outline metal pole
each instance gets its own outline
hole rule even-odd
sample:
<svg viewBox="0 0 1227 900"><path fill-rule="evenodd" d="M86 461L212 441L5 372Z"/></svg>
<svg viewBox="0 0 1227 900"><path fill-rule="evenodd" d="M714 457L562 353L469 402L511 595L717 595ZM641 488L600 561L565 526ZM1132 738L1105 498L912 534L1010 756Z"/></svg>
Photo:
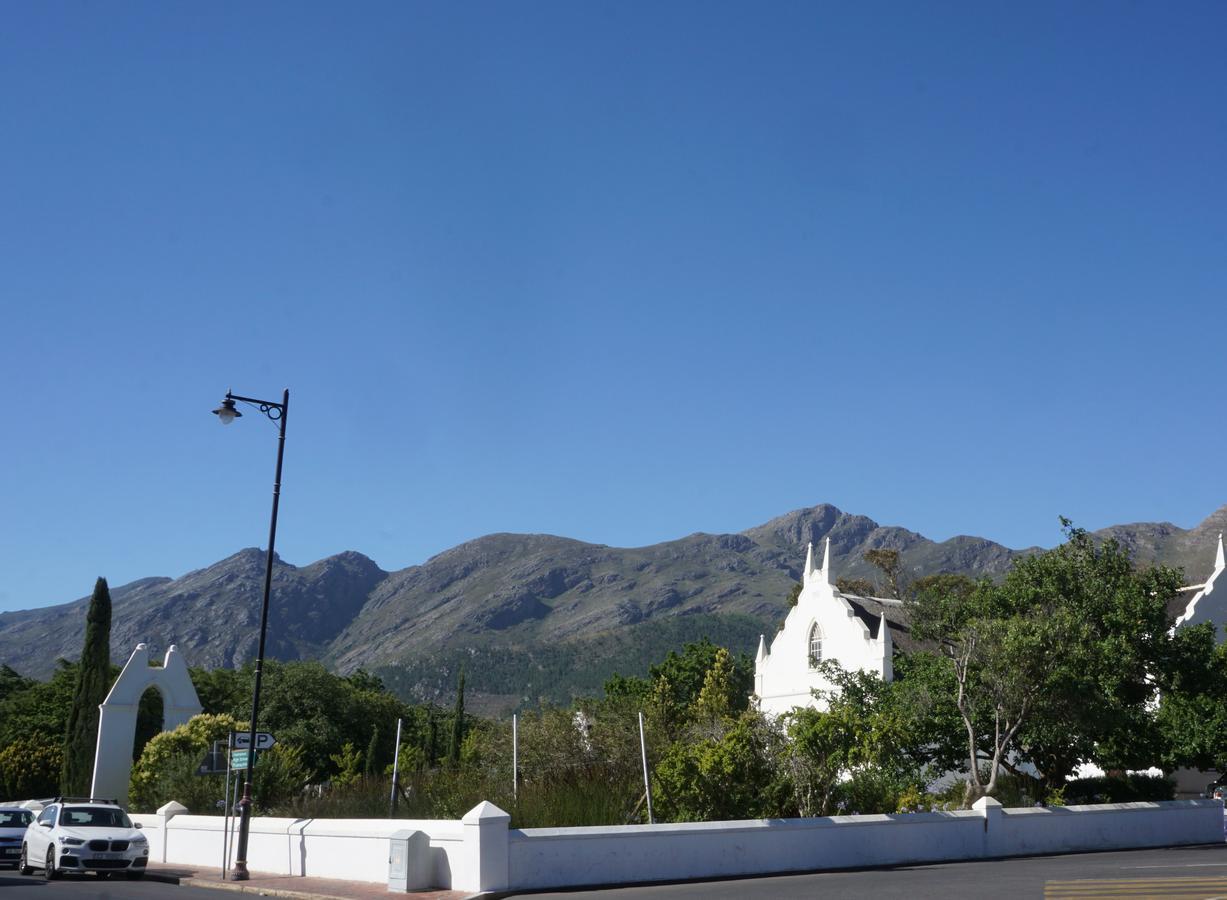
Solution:
<svg viewBox="0 0 1227 900"><path fill-rule="evenodd" d="M234 826L234 815L233 810L238 806L240 781L236 778L233 783L232 795L230 799L232 814L232 826L227 849L228 853L228 859L233 857L234 841L237 832Z"/></svg>
<svg viewBox="0 0 1227 900"><path fill-rule="evenodd" d="M238 844L232 880L244 881L250 878L247 866L247 854L252 802L252 786L254 774L257 723L266 638L273 563L288 409L289 392L287 388L283 394L279 421L279 436L263 594L258 650L255 668L249 745L242 800L239 804L239 821Z"/></svg>
<svg viewBox="0 0 1227 900"><path fill-rule="evenodd" d="M394 816L397 808L398 792L399 752L401 741L402 719L398 717L394 757L394 761L389 811L389 819Z"/></svg>
<svg viewBox="0 0 1227 900"><path fill-rule="evenodd" d="M643 713L639 712L638 717L641 745L641 753L643 768L646 798L649 824L654 824L654 821L646 752L646 747L644 731Z"/></svg>
<svg viewBox="0 0 1227 900"><path fill-rule="evenodd" d="M513 798L518 800L518 716L513 713Z"/></svg>
<svg viewBox="0 0 1227 900"><path fill-rule="evenodd" d="M223 845L223 856L221 878L225 879L228 871L229 855L229 842L231 803L230 798L230 750L233 743L233 730L229 734L225 759L226 770L224 791L222 799L224 810ZM218 742L214 741L214 748L215 752Z"/></svg>

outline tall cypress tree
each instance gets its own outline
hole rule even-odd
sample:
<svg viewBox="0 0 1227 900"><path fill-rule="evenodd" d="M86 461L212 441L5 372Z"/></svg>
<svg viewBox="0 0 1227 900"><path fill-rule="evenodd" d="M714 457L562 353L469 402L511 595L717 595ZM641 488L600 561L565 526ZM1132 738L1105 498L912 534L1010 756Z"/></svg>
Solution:
<svg viewBox="0 0 1227 900"><path fill-rule="evenodd" d="M87 616L84 643L75 691L65 736L61 787L66 796L88 796L92 785L93 766L99 723L99 706L105 699L111 681L109 648L111 624L111 601L106 580L100 577L96 583Z"/></svg>
<svg viewBox="0 0 1227 900"><path fill-rule="evenodd" d="M379 749L379 743L380 731L377 724L373 729L368 745L365 757L365 763L364 774L369 777L377 774L376 761Z"/></svg>
<svg viewBox="0 0 1227 900"><path fill-rule="evenodd" d="M460 761L460 752L463 739L464 708L465 672L462 664L459 673L456 703L452 722L451 739L449 747L449 762L454 766L458 766Z"/></svg>

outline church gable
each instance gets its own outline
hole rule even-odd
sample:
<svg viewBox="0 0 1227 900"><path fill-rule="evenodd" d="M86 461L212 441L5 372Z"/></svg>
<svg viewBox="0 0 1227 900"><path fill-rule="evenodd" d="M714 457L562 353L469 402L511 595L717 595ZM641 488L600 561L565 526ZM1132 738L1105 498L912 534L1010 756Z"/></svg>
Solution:
<svg viewBox="0 0 1227 900"><path fill-rule="evenodd" d="M1183 612L1175 621L1175 627L1186 625L1196 625L1208 622L1215 624L1217 640L1221 643L1227 640L1227 578L1220 577L1227 568L1224 555L1223 537L1220 533L1218 540L1214 568L1204 584L1196 586L1197 592L1189 601Z"/></svg>
<svg viewBox="0 0 1227 900"><path fill-rule="evenodd" d="M831 688L817 667L820 662L832 661L849 670L858 669L875 672L888 680L892 676L891 663L892 646L889 627L883 616L876 622L863 605L843 595L833 584L831 550L827 539L822 568L815 567L812 544L808 549L803 575L803 586L795 606L790 611L781 630L768 647L765 638L761 638L756 663L755 690L759 706L764 712L779 715L797 706L812 706L818 704L811 692Z"/></svg>

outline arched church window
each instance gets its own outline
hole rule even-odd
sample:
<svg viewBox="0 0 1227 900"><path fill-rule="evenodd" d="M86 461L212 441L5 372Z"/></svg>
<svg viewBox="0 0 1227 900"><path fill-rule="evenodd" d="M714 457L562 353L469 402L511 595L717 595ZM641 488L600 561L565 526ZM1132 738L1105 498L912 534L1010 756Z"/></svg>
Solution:
<svg viewBox="0 0 1227 900"><path fill-rule="evenodd" d="M818 664L822 661L822 632L818 623L814 623L810 630L808 646L808 652L809 664L811 668L816 668Z"/></svg>

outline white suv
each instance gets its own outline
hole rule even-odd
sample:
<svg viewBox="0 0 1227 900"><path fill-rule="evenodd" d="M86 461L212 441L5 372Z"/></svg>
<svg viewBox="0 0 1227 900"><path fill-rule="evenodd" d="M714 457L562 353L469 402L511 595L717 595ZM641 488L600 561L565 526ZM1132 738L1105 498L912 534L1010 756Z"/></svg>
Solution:
<svg viewBox="0 0 1227 900"><path fill-rule="evenodd" d="M90 799L57 798L44 808L35 821L27 827L22 846L19 866L21 874L28 875L40 867L49 881L66 872L83 873L91 870L101 875L121 871L130 879L138 879L144 875L149 856L148 841L115 802Z"/></svg>

